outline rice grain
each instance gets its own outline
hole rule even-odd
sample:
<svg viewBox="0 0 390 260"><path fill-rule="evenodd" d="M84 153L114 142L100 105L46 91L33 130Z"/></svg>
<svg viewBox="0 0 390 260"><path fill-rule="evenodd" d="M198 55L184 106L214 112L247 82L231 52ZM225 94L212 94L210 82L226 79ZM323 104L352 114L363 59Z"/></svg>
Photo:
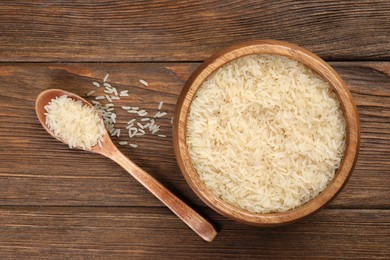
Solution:
<svg viewBox="0 0 390 260"><path fill-rule="evenodd" d="M345 147L345 122L339 101L327 82L314 72L302 64L283 56L271 55L249 55L230 62L219 69L206 80L198 90L191 104L187 124L187 146L194 167L202 180L211 192L232 205L248 211L260 213L281 212L296 208L312 199L328 186L340 165Z"/></svg>

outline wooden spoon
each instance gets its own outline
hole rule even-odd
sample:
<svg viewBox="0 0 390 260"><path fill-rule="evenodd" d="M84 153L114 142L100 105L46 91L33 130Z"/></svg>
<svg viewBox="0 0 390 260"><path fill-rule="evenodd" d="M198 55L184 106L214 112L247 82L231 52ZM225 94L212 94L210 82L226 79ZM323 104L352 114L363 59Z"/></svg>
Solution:
<svg viewBox="0 0 390 260"><path fill-rule="evenodd" d="M194 231L206 241L210 242L216 237L217 233L213 226L206 220L172 193L153 177L140 168L123 154L118 149L113 143L107 131L104 132L102 147L98 145L92 147L89 151L103 155L119 164L121 166L131 175L145 187L178 216L181 219ZM83 103L93 107L89 102L75 94L58 89L51 89L42 92L37 98L35 107L37 116L40 122L49 134L62 142L67 143L60 139L50 130L46 124L46 111L44 107L54 98L64 95L76 100L81 100Z"/></svg>

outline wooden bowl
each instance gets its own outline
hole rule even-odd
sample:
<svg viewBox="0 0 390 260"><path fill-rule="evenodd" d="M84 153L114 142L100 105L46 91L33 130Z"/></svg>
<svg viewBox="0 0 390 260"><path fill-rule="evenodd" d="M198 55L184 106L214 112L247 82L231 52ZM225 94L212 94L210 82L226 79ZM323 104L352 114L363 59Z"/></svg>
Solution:
<svg viewBox="0 0 390 260"><path fill-rule="evenodd" d="M340 76L324 61L316 55L305 49L289 43L271 40L252 41L232 46L217 52L202 64L189 78L180 94L176 108L173 132L174 148L177 161L186 180L194 192L210 207L221 214L236 221L258 226L278 226L294 222L315 212L332 200L341 190L350 176L356 162L360 143L360 126L357 109L350 92ZM346 123L346 147L340 167L328 187L316 197L297 208L286 212L261 214L250 212L234 206L224 201L212 193L203 182L194 168L186 145L187 118L190 106L198 89L210 75L222 66L233 60L251 54L272 54L281 55L299 61L316 72L331 84L340 101Z"/></svg>

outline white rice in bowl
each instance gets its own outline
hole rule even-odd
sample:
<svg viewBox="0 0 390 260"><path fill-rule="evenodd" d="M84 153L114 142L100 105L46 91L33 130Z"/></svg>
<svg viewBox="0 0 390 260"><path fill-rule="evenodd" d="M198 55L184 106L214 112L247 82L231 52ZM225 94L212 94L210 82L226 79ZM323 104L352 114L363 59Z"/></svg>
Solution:
<svg viewBox="0 0 390 260"><path fill-rule="evenodd" d="M199 89L191 105L187 125L187 146L193 165L203 182L214 194L230 204L251 212L262 213L283 212L300 206L316 196L328 186L340 165L345 148L346 128L341 106L330 85L317 74L299 62L283 56L273 55L249 55L235 60L223 66L208 78Z"/></svg>

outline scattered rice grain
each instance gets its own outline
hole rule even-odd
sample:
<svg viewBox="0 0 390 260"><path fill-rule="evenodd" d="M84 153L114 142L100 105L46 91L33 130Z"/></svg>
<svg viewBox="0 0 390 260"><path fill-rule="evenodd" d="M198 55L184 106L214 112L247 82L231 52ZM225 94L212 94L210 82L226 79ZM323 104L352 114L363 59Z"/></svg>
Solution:
<svg viewBox="0 0 390 260"><path fill-rule="evenodd" d="M113 123L115 124L116 122L116 117L117 117L115 113L112 113L110 117Z"/></svg>
<svg viewBox="0 0 390 260"><path fill-rule="evenodd" d="M160 112L159 116L158 117L160 118L168 114L165 112Z"/></svg>
<svg viewBox="0 0 390 260"><path fill-rule="evenodd" d="M148 113L144 110L140 110L139 112L138 110L138 115L141 116L146 116Z"/></svg>
<svg viewBox="0 0 390 260"><path fill-rule="evenodd" d="M162 107L164 102L162 101L160 101L158 108L158 110L161 110Z"/></svg>
<svg viewBox="0 0 390 260"><path fill-rule="evenodd" d="M109 75L108 73L104 76L103 80L105 83L108 79Z"/></svg>
<svg viewBox="0 0 390 260"><path fill-rule="evenodd" d="M104 85L103 86L108 90L114 91L113 90L112 88L113 88L111 84L106 82L102 84Z"/></svg>
<svg viewBox="0 0 390 260"><path fill-rule="evenodd" d="M111 136L116 136L119 130L120 129L116 129L111 132Z"/></svg>
<svg viewBox="0 0 390 260"><path fill-rule="evenodd" d="M96 91L92 90L90 91L86 94L88 97L94 94Z"/></svg>
<svg viewBox="0 0 390 260"><path fill-rule="evenodd" d="M131 124L135 122L136 120L137 119L132 119L128 121L127 124Z"/></svg>
<svg viewBox="0 0 390 260"><path fill-rule="evenodd" d="M124 91L120 91L119 96L129 96L128 91L129 90L122 90Z"/></svg>
<svg viewBox="0 0 390 260"><path fill-rule="evenodd" d="M144 80L142 79L141 78L140 83L147 87L150 86L147 84L149 83Z"/></svg>

